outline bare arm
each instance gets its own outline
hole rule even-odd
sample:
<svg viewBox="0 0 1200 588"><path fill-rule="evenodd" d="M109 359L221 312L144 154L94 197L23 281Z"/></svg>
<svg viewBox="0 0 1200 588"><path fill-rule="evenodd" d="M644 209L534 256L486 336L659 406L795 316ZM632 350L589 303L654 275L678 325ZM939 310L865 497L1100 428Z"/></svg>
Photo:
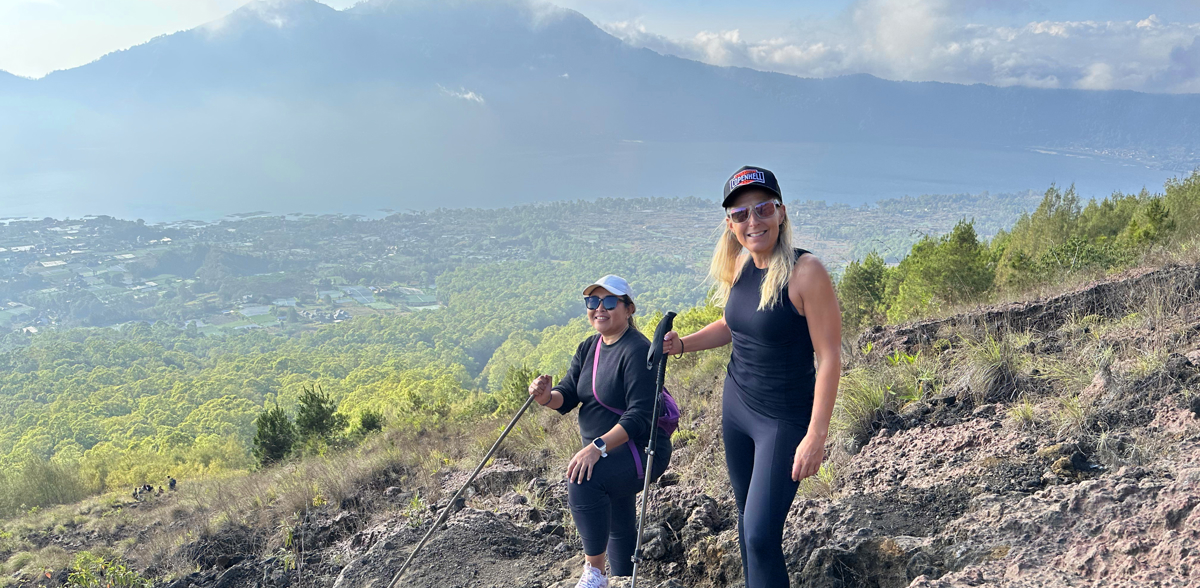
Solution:
<svg viewBox="0 0 1200 588"><path fill-rule="evenodd" d="M629 441L629 437L626 431L622 425L617 424L601 437L604 441L607 448L615 448Z"/></svg>
<svg viewBox="0 0 1200 588"><path fill-rule="evenodd" d="M663 344L664 352L672 355L684 352L693 352L720 347L729 344L733 337L723 317L711 323L695 333L682 338L673 330L664 336Z"/></svg>
<svg viewBox="0 0 1200 588"><path fill-rule="evenodd" d="M817 363L813 407L807 434L797 449L792 478L797 481L817 473L824 456L824 445L829 433L829 426L837 395L841 370L841 313L829 274L819 260L811 255L804 255L798 260L789 283L789 296L794 306L806 317Z"/></svg>

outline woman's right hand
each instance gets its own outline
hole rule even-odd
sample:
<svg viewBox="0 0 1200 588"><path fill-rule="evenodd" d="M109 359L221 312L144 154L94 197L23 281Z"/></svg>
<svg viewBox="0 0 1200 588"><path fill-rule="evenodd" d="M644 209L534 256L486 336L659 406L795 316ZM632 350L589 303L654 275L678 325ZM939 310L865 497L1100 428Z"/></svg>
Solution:
<svg viewBox="0 0 1200 588"><path fill-rule="evenodd" d="M534 397L535 402L544 406L552 400L551 385L552 378L548 375L540 375L532 381L529 387L529 394Z"/></svg>
<svg viewBox="0 0 1200 588"><path fill-rule="evenodd" d="M671 331L664 335L663 342L663 353L666 355L677 355L683 352L684 348L680 337L677 332Z"/></svg>

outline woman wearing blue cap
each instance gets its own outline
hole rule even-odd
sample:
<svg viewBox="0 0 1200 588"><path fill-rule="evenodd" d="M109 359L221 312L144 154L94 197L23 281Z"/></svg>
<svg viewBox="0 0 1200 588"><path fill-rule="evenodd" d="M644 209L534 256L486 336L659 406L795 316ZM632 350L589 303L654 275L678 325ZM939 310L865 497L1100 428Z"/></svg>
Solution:
<svg viewBox="0 0 1200 588"><path fill-rule="evenodd" d="M716 284L713 302L724 307L723 317L695 333L682 338L672 331L663 340L664 353L677 354L719 347L733 342L723 393L723 434L727 468L738 508L739 539L747 588L787 588L789 581L782 548L782 529L801 480L816 473L824 458L824 448L840 377L841 315L831 279L823 264L811 253L792 247L792 230L776 178L768 169L744 166L725 183L723 204L726 214L723 231L714 251L709 274Z"/></svg>
<svg viewBox="0 0 1200 588"><path fill-rule="evenodd" d="M607 588L609 575L605 573L606 555L612 575L625 576L632 574L632 558L636 541L635 495L643 486L647 444L651 434L659 434L652 481L664 472L672 455L669 436L651 422L656 380L645 364L651 342L636 328L633 316L636 310L629 284L621 277L607 275L584 289L587 318L597 333L579 344L566 375L551 389L551 376L539 375L528 388L537 403L565 414L579 406L578 418L583 446L570 461L567 469L569 506L577 529L582 539L585 557L584 569L576 588Z"/></svg>

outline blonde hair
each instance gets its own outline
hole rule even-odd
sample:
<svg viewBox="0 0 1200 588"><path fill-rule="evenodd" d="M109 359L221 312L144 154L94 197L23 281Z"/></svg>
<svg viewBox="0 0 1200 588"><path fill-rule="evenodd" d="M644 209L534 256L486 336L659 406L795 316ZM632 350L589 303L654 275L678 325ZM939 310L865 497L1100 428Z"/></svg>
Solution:
<svg viewBox="0 0 1200 588"><path fill-rule="evenodd" d="M735 232L730 230L728 222L722 222L720 236L714 249L709 271L709 277L716 285L711 297L713 305L724 307L728 301L732 286L739 278L748 256L738 239ZM783 289L787 286L796 261L792 243L792 229L789 216L785 215L780 227L777 241L770 257L766 275L760 286L760 301L757 310L765 310L773 307L780 302Z"/></svg>

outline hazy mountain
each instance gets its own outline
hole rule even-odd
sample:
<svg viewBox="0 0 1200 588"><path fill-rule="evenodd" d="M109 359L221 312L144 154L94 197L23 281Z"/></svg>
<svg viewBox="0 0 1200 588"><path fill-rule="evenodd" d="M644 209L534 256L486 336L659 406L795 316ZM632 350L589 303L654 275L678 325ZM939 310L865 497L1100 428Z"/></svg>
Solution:
<svg viewBox="0 0 1200 588"><path fill-rule="evenodd" d="M251 208L360 211L382 206L490 205L542 199L642 194L681 195L712 192L730 170L750 158L766 166L777 151L781 164L823 157L870 162L913 155L909 148L989 152L979 160L1025 170L1025 163L992 158L990 151L1021 152L1031 147L1115 152L1184 169L1199 160L1200 96L1034 89L886 81L864 75L829 79L805 79L744 69L715 67L624 45L576 12L518 1L372 0L341 12L311 0L262 0L200 28L165 36L33 82L0 75L0 102L11 115L0 118L0 205L53 197L48 213L106 212L173 210L173 214L206 214ZM933 185L956 163L930 151L919 175ZM1043 187L993 185L981 179L976 189ZM800 154L776 144L808 146Z"/></svg>
<svg viewBox="0 0 1200 588"><path fill-rule="evenodd" d="M24 78L0 70L0 87L7 87L14 86L17 84L25 83L29 81Z"/></svg>

